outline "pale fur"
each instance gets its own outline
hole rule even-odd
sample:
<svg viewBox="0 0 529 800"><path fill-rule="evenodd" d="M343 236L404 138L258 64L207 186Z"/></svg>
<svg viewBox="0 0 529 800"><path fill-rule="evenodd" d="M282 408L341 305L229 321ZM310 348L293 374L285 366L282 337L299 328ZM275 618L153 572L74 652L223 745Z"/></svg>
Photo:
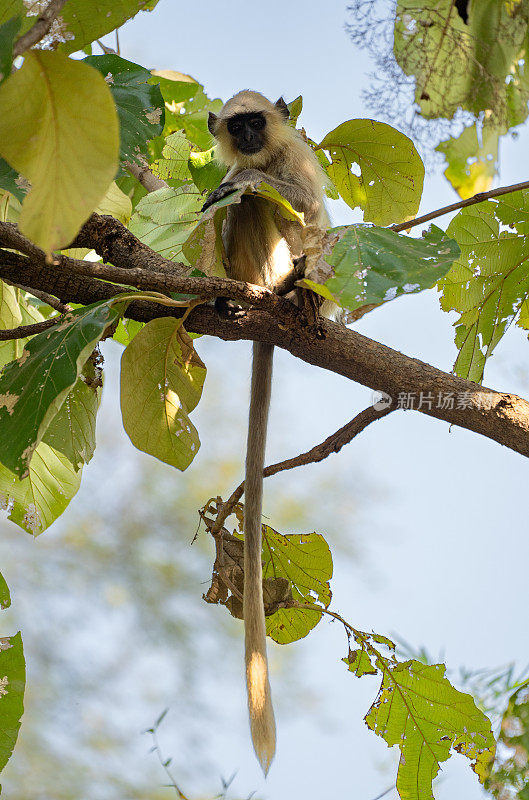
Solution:
<svg viewBox="0 0 529 800"><path fill-rule="evenodd" d="M289 125L278 108L259 93L246 90L238 93L225 104L214 123L214 134L217 141L217 156L229 169L223 183L250 180L264 180L278 190L296 210L303 211L307 223L327 227L328 219L323 200L326 178L313 151L296 130ZM266 775L275 752L275 724L268 673L262 582L262 543L261 530L263 473L273 360L273 345L256 342L253 348L252 380L246 464L244 530L244 567L245 573L243 607L245 626L245 654L250 726L255 751ZM303 228L297 223L286 221L269 201L244 195L240 202L229 206L223 233L230 277L271 288L292 269L293 260L303 252ZM227 120L238 113L262 112L266 119L266 145L256 154L246 155L238 151L227 129Z"/></svg>

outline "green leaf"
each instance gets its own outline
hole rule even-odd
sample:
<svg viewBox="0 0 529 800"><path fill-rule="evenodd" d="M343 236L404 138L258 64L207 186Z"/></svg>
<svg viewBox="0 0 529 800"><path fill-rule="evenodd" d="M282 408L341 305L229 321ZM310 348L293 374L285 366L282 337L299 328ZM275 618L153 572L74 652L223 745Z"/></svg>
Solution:
<svg viewBox="0 0 529 800"><path fill-rule="evenodd" d="M221 99L210 100L198 84L198 90L194 91L192 96L177 103L175 108L167 111L164 135L183 128L189 141L201 150L209 149L212 144L212 136L207 126L209 112L218 113L223 105Z"/></svg>
<svg viewBox="0 0 529 800"><path fill-rule="evenodd" d="M35 537L48 528L64 511L80 487L81 473L76 472L67 457L48 446L45 442L41 442L33 453L27 476L20 480L9 470L0 464L0 507L9 512L8 518L24 530Z"/></svg>
<svg viewBox="0 0 529 800"><path fill-rule="evenodd" d="M434 148L445 155L448 165L444 173L446 177L460 196L464 199L488 190L497 171L498 159L498 145L500 133L507 132L486 124L480 125L480 137L481 145L478 141L477 122L473 125L464 129L460 136L456 138L451 137Z"/></svg>
<svg viewBox="0 0 529 800"><path fill-rule="evenodd" d="M2 24L14 17L20 17L26 14L27 10L22 0L3 0L0 4L0 24Z"/></svg>
<svg viewBox="0 0 529 800"><path fill-rule="evenodd" d="M167 136L162 152L163 158L155 161L151 166L153 172L161 178L165 180L170 179L176 179L183 182L191 180L191 175L188 164L191 150L191 144L180 130Z"/></svg>
<svg viewBox="0 0 529 800"><path fill-rule="evenodd" d="M164 126L164 102L159 86L150 84L151 75L150 71L137 64L128 61L116 55L87 56L83 61L98 70L106 80L111 92L118 112L120 135L120 161L138 161L139 157L148 155L148 141L161 134Z"/></svg>
<svg viewBox="0 0 529 800"><path fill-rule="evenodd" d="M360 207L364 212L364 219L381 226L413 218L418 210L422 193L424 174L424 166L411 140L389 125L371 120L358 119L345 122L326 135L318 147L328 151L331 156L331 163L328 169L329 176L345 201L352 208Z"/></svg>
<svg viewBox="0 0 529 800"><path fill-rule="evenodd" d="M6 295L3 291L2 316L0 320L0 326L4 328L15 327L20 324L27 325L43 321L44 317L38 309L31 305L21 298L17 305L16 309L10 308L6 301ZM0 370L8 363L15 360L21 356L25 345L29 337L22 339L17 339L0 341ZM5 285L8 291L13 288Z"/></svg>
<svg viewBox="0 0 529 800"><path fill-rule="evenodd" d="M151 75L150 82L159 85L164 101L170 105L182 103L191 99L204 87L188 75L172 70L153 70Z"/></svg>
<svg viewBox="0 0 529 800"><path fill-rule="evenodd" d="M0 573L0 608L5 609L11 605L11 601L9 589L4 577Z"/></svg>
<svg viewBox="0 0 529 800"><path fill-rule="evenodd" d="M351 311L367 305L379 305L403 294L415 293L432 287L448 270L460 252L457 243L445 235L439 228L432 226L421 238L415 239L405 235L400 235L388 229L370 226L356 225L347 228L326 260L334 269L334 277L329 278L321 287L311 281L309 287ZM301 285L309 285L308 280L302 280Z"/></svg>
<svg viewBox="0 0 529 800"><path fill-rule="evenodd" d="M112 182L109 187L105 195L99 203L96 209L97 213L110 215L123 222L123 224L128 225L132 212L132 203L130 199L119 187L116 182Z"/></svg>
<svg viewBox="0 0 529 800"><path fill-rule="evenodd" d="M440 764L449 758L451 749L465 755L471 762L480 782L484 781L494 756L495 744L489 719L476 706L472 697L455 689L446 678L444 665L426 665L414 660L390 665L386 659L377 658L376 666L384 673L378 695L364 720L369 728L384 739L389 746L398 745L401 753L397 779L397 788L401 800L433 800L432 783L440 768Z"/></svg>
<svg viewBox="0 0 529 800"><path fill-rule="evenodd" d="M137 448L181 470L185 470L198 452L200 441L196 430L188 416L200 399L206 371L179 319L172 317L153 319L139 331L123 353L121 361L121 408L124 427L132 442Z"/></svg>
<svg viewBox="0 0 529 800"><path fill-rule="evenodd" d="M127 318L121 318L113 336L113 340L125 346L129 344L137 333L143 328L144 324L135 320Z"/></svg>
<svg viewBox="0 0 529 800"><path fill-rule="evenodd" d="M24 710L23 703L26 677L25 672L25 664L21 634L17 632L16 636L0 638L0 772L5 767L13 751L20 727L20 720Z"/></svg>
<svg viewBox="0 0 529 800"><path fill-rule="evenodd" d="M485 790L498 800L502 800L507 797L513 800L528 800L529 784L529 691L526 684L515 691L509 698L508 704L501 721L499 740L501 744L499 753L490 775L487 779L485 785Z"/></svg>
<svg viewBox="0 0 529 800"><path fill-rule="evenodd" d="M10 74L13 60L13 44L21 25L21 17L12 17L10 20L0 25L0 84Z"/></svg>
<svg viewBox="0 0 529 800"><path fill-rule="evenodd" d="M5 367L0 378L0 461L9 469L21 477L25 477L34 450L41 440L47 428L76 382L84 365L97 343L111 324L118 319L123 310L123 303L106 301L76 310L53 328L34 337L28 341L20 358Z"/></svg>
<svg viewBox="0 0 529 800"><path fill-rule="evenodd" d="M370 675L377 674L378 670L373 665L369 656L365 650L357 649L353 651L349 651L348 657L342 659L348 666L349 671L354 673L357 677L361 677L365 675Z"/></svg>
<svg viewBox="0 0 529 800"><path fill-rule="evenodd" d="M300 95L288 104L289 113L290 117L290 124L295 128L300 115L302 111L303 103L303 99L301 95Z"/></svg>
<svg viewBox="0 0 529 800"><path fill-rule="evenodd" d="M219 163L215 158L215 152L213 147L208 150L196 152L191 152L189 158L189 170L193 181L200 192L211 192L221 183L226 173L226 168Z"/></svg>
<svg viewBox="0 0 529 800"><path fill-rule="evenodd" d="M114 103L106 83L96 70L78 61L71 60L60 53L33 50L25 55L23 66L0 86L0 154L33 184L24 202L19 222L20 231L47 252L67 245L104 195L117 170L118 140L118 123Z"/></svg>
<svg viewBox="0 0 529 800"><path fill-rule="evenodd" d="M185 261L182 249L184 243L197 222L204 199L200 193L192 186L184 186L176 189L170 187L157 190L146 195L137 205L129 226L132 233L148 246L168 259L179 261Z"/></svg>
<svg viewBox="0 0 529 800"><path fill-rule="evenodd" d="M97 4L83 0L68 0L61 12L63 43L59 48L66 53L72 53L80 50L90 43L101 38L106 34L122 26L125 22L133 17L141 10L151 10L155 4L155 0L97 0Z"/></svg>
<svg viewBox="0 0 529 800"><path fill-rule="evenodd" d="M461 256L438 286L442 290L441 305L444 311L456 310L460 316L455 324L456 330L455 343L460 350L453 369L458 375L477 382L482 380L486 362L508 327L522 308L529 293L529 241L527 237L527 221L529 217L529 192L519 192L507 197L462 209L449 225L447 233L456 239L461 248ZM507 224L511 225L512 231L501 230Z"/></svg>
<svg viewBox="0 0 529 800"><path fill-rule="evenodd" d="M327 608L331 599L330 581L333 570L332 558L329 547L324 537L317 533L284 535L274 530L269 525L263 525L263 579L284 577L290 582L293 601ZM305 637L321 619L322 613L314 609L281 608L266 619L267 633L273 640L281 644L289 643Z"/></svg>
<svg viewBox="0 0 529 800"><path fill-rule="evenodd" d="M83 373L77 380L58 412L52 420L44 436L43 441L67 457L76 472L86 463L90 461L94 453L96 443L95 439L96 417L101 397L101 388L94 380L94 366L88 361L84 368Z"/></svg>
<svg viewBox="0 0 529 800"><path fill-rule="evenodd" d="M0 158L0 188L8 191L13 195L22 203L26 195L26 187L27 181L20 176L18 172L11 167L3 158Z"/></svg>

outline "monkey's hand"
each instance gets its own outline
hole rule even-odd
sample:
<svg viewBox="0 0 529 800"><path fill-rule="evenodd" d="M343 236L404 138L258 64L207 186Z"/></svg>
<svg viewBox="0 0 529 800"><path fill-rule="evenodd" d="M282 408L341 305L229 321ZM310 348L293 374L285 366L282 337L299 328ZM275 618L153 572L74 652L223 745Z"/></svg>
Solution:
<svg viewBox="0 0 529 800"><path fill-rule="evenodd" d="M216 189L210 193L201 209L202 212L206 211L211 205L217 202L230 194L234 193L238 187L232 182L227 182L222 184Z"/></svg>

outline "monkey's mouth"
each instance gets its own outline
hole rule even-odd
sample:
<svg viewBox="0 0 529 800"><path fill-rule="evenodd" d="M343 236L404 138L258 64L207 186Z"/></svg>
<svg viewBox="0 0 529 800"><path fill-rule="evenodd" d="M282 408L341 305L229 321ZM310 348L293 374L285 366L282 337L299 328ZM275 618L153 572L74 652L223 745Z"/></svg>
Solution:
<svg viewBox="0 0 529 800"><path fill-rule="evenodd" d="M254 154L258 152L262 149L260 144L256 143L249 143L247 144L243 144L239 145L239 149L242 154L249 155Z"/></svg>

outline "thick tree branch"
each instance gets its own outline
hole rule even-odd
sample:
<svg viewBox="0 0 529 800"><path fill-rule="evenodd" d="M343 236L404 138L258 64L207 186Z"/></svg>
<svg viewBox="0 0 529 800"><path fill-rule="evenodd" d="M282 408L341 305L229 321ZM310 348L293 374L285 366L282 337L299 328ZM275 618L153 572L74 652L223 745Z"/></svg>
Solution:
<svg viewBox="0 0 529 800"><path fill-rule="evenodd" d="M25 338L29 336L32 336L47 330L60 322L62 318L59 316L51 319L25 326L21 326L11 329L6 329L0 330L0 341L2 341Z"/></svg>
<svg viewBox="0 0 529 800"><path fill-rule="evenodd" d="M529 181L525 181L520 183L504 187L500 187L486 192L480 192L469 198L454 203L423 215L407 222L396 224L389 228L395 232L400 232L422 224L456 210L472 205L480 203L486 200L524 189L529 188Z"/></svg>
<svg viewBox="0 0 529 800"><path fill-rule="evenodd" d="M65 4L67 0L50 0L49 4L39 15L34 25L15 42L13 49L13 56L16 57L20 55L43 39L49 31L53 23Z"/></svg>
<svg viewBox="0 0 529 800"><path fill-rule="evenodd" d="M484 435L524 455L529 456L529 403L514 395L498 392L446 373L327 320L311 325L302 312L288 301L261 287L218 278L194 278L186 275L182 268L152 252L112 218L94 216L86 224L77 239L78 246L93 246L94 240L120 263L124 265L128 250L133 265L130 269L58 256L55 264L46 264L43 253L21 237L14 227L6 223L0 223L0 244L27 252L25 256L5 250L0 252L0 277L55 295L63 302L89 303L108 298L130 287L167 293L182 292L203 298L222 296L245 301L254 307L236 320L222 320L211 307L202 306L193 310L186 323L188 330L230 340L246 339L268 342L289 351L306 362L340 374L366 386L387 393L398 407L402 397L415 401L415 410ZM162 308L142 300L130 305L126 316L143 321L161 316L180 315L182 311ZM95 230L100 223L104 232L99 237Z"/></svg>

